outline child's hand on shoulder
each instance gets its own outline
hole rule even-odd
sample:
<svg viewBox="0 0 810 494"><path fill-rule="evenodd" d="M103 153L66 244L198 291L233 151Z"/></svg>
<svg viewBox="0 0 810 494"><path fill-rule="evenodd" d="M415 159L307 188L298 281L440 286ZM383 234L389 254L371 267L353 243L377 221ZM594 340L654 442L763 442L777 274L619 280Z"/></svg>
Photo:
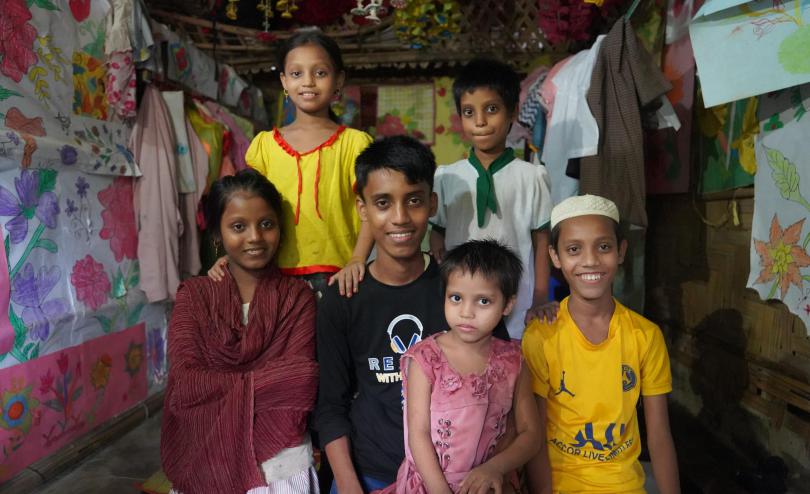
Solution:
<svg viewBox="0 0 810 494"><path fill-rule="evenodd" d="M207 274L209 278L216 282L218 282L224 279L225 272L228 262L227 256L223 256L216 260L213 266L208 270Z"/></svg>
<svg viewBox="0 0 810 494"><path fill-rule="evenodd" d="M560 305L558 301L551 301L549 302L545 302L535 303L532 307L527 310L524 322L527 326L532 320L536 318L546 322L551 323L555 321Z"/></svg>
<svg viewBox="0 0 810 494"><path fill-rule="evenodd" d="M359 284L363 279L367 265L361 260L353 258L339 272L335 274L329 279L328 284L330 286L336 282L338 283L338 288L340 294L349 298L358 291Z"/></svg>
<svg viewBox="0 0 810 494"><path fill-rule="evenodd" d="M461 484L458 494L489 494L492 490L497 494L501 494L503 487L503 474L486 462L470 471Z"/></svg>

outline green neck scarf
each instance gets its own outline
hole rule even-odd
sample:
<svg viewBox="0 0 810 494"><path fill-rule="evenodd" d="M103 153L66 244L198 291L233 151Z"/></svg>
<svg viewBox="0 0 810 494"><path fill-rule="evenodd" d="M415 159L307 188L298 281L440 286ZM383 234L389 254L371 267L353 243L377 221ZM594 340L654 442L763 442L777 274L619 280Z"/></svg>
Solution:
<svg viewBox="0 0 810 494"><path fill-rule="evenodd" d="M488 169L485 169L476 155L474 149L470 149L469 160L478 173L478 177L476 183L476 206L478 227L483 227L486 215L486 210L490 209L494 214L497 213L497 203L495 195L494 179L493 175L509 163L514 160L514 153L513 149L507 147L502 154L497 157L490 165Z"/></svg>

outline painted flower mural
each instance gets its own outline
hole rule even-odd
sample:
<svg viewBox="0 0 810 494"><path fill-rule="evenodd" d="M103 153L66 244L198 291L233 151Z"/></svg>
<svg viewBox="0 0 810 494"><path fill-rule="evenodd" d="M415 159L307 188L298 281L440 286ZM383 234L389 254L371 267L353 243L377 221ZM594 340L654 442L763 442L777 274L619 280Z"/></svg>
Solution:
<svg viewBox="0 0 810 494"><path fill-rule="evenodd" d="M51 228L56 228L59 209L57 197L52 191L55 181L55 173L48 170L32 170L24 169L19 177L14 179L17 196L4 187L0 185L0 216L9 216L13 217L5 226L8 231L11 243L17 244L23 241L28 233L28 221L35 216L40 220L41 224Z"/></svg>
<svg viewBox="0 0 810 494"><path fill-rule="evenodd" d="M59 149L61 163L68 166L76 164L78 157L77 149L69 145L65 145Z"/></svg>
<svg viewBox="0 0 810 494"><path fill-rule="evenodd" d="M71 283L75 289L77 298L92 310L98 310L107 300L111 286L109 278L102 264L96 261L90 254L79 260L74 264L71 276Z"/></svg>
<svg viewBox="0 0 810 494"><path fill-rule="evenodd" d="M73 53L72 61L73 65L73 77L74 93L73 110L75 114L87 116L101 120L107 120L108 103L105 90L106 71L103 61L95 58L86 53L77 51Z"/></svg>
<svg viewBox="0 0 810 494"><path fill-rule="evenodd" d="M780 299L784 298L791 284L802 290L803 286L803 278L799 268L810 266L810 257L805 250L806 242L804 247L798 244L805 219L801 219L783 230L775 213L771 223L768 241L754 239L755 248L761 259L762 269L754 284L774 282L767 298L773 298L777 290L780 289Z"/></svg>
<svg viewBox="0 0 810 494"><path fill-rule="evenodd" d="M110 241L110 246L117 262L121 262L124 258L137 259L137 234L133 204L133 183L131 178L117 177L110 186L98 192L98 200L106 208L101 214L104 224L100 232L100 238Z"/></svg>
<svg viewBox="0 0 810 494"><path fill-rule="evenodd" d="M82 22L89 16L91 7L91 0L69 0L69 6L72 14L74 18L77 22Z"/></svg>
<svg viewBox="0 0 810 494"><path fill-rule="evenodd" d="M40 377L40 391L44 400L49 394L54 396L45 400L43 405L49 409L60 414L60 418L43 436L46 445L53 444L62 437L82 428L85 424L81 419L81 413L76 405L82 394L83 390L81 366L81 362L78 358L73 370L70 369L70 354L62 351L57 358L57 367L60 374L54 379L49 368L47 373Z"/></svg>
<svg viewBox="0 0 810 494"><path fill-rule="evenodd" d="M36 358L39 354L39 342L44 341L49 337L52 323L67 310L66 304L62 298L46 299L61 277L59 268L41 266L37 273L27 258L38 248L56 254L60 248L52 239L42 237L47 228L56 228L59 207L54 190L58 173L50 169L22 169L19 176L15 178L16 195L0 185L0 216L14 217L5 225L10 234L6 237L6 253L10 252L13 243L23 252L10 267L8 275L11 287L11 301L15 303L8 308L9 320L13 329L13 343L9 352L0 355L0 361L9 355L20 363ZM28 220L38 221L38 225L29 239ZM28 341L30 336L34 341Z"/></svg>
<svg viewBox="0 0 810 494"><path fill-rule="evenodd" d="M112 364L112 359L109 354L104 353L98 359L91 370L90 381L95 390L99 390L105 388L109 381Z"/></svg>
<svg viewBox="0 0 810 494"><path fill-rule="evenodd" d="M144 345L131 342L124 357L125 359L125 371L134 379L140 370L143 361Z"/></svg>
<svg viewBox="0 0 810 494"><path fill-rule="evenodd" d="M0 10L3 14L0 18L0 73L19 83L30 67L36 63L38 59L32 46L37 35L36 29L28 22L33 18L25 0L0 0Z"/></svg>
<svg viewBox="0 0 810 494"><path fill-rule="evenodd" d="M167 369L165 369L165 340L161 328L152 328L147 335L147 350L149 361L149 373L152 383L162 383L167 374Z"/></svg>
<svg viewBox="0 0 810 494"><path fill-rule="evenodd" d="M62 298L46 299L61 277L61 271L58 266L40 267L39 272L35 273L31 263L26 263L19 273L12 281L11 300L23 309L21 316L32 337L41 341L46 341L50 333L52 322L59 319L67 310L67 302Z"/></svg>
<svg viewBox="0 0 810 494"><path fill-rule="evenodd" d="M19 382L13 385L10 389L3 391L0 401L0 427L7 430L17 429L24 434L27 434L31 427L34 416L34 411L39 407L39 402L31 396L33 385L24 386Z"/></svg>

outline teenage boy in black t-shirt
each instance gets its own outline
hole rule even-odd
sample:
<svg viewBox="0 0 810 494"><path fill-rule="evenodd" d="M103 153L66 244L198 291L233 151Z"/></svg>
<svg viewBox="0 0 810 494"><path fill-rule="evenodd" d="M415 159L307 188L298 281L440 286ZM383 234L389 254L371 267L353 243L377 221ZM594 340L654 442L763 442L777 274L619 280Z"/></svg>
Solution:
<svg viewBox="0 0 810 494"><path fill-rule="evenodd" d="M337 283L326 290L318 308L317 339L320 374L319 396L315 414L315 425L335 478L331 493L358 494L382 488L393 482L404 455L400 357L408 348L428 335L447 329L438 265L420 249L429 218L435 213L437 201L432 189L436 161L431 151L411 137L396 136L372 143L356 160L357 207L361 220L369 224L377 249L377 257L369 265L356 293L349 298L339 295ZM500 326L500 336L506 337L505 327Z"/></svg>

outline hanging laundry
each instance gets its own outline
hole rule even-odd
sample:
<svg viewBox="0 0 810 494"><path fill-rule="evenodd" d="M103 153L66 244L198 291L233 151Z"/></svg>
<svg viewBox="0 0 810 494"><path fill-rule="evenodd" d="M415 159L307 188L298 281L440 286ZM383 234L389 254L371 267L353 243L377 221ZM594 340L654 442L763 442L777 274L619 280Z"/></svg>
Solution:
<svg viewBox="0 0 810 494"><path fill-rule="evenodd" d="M541 112L542 108L542 102L540 89L549 72L549 67L540 67L527 77L521 84L521 94L518 115L518 122L531 130L534 126L537 118Z"/></svg>
<svg viewBox="0 0 810 494"><path fill-rule="evenodd" d="M140 286L150 302L173 299L180 281L179 270L179 238L183 228L178 206L177 165L175 154L176 146L171 118L159 90L150 85L146 90L131 138L130 145L143 175L135 183L135 208L138 224L138 255L141 267Z"/></svg>
<svg viewBox="0 0 810 494"><path fill-rule="evenodd" d="M557 204L566 198L577 194L579 186L576 180L566 175L569 160L596 154L599 142L599 128L588 106L585 96L589 90L595 63L605 36L598 36L590 50L583 50L569 58L555 74L548 74L552 81L546 80L555 87L552 110L550 114L541 159L546 164L551 178L553 203Z"/></svg>
<svg viewBox="0 0 810 494"><path fill-rule="evenodd" d="M130 40L131 30L133 26L133 0L111 0L112 7L107 18L107 27L105 43L106 65L106 81L105 90L110 109L116 117L122 119L133 118L136 114L136 81L132 45Z"/></svg>
<svg viewBox="0 0 810 494"><path fill-rule="evenodd" d="M133 7L133 12L129 28L134 62L140 68L148 69L153 72L158 72L162 71L162 66L156 63L153 54L155 44L150 25L150 21L143 0L134 0Z"/></svg>
<svg viewBox="0 0 810 494"><path fill-rule="evenodd" d="M224 133L225 129L223 125L205 114L201 109L202 105L188 105L186 108L187 116L197 135L205 148L208 158L208 169L205 192L219 176L222 163L222 154Z"/></svg>
<svg viewBox="0 0 810 494"><path fill-rule="evenodd" d="M192 165L192 171L195 187L195 191L185 194L181 194L179 207L183 223L183 232L181 236L179 249L180 255L180 269L181 279L199 275L202 267L200 256L200 233L197 218L199 204L205 190L208 171L208 155L202 142L195 132L189 120L185 118L184 123L188 144L189 158Z"/></svg>
<svg viewBox="0 0 810 494"><path fill-rule="evenodd" d="M232 162L236 171L241 170L246 168L245 155L250 145L250 140L244 133L241 127L228 111L220 105L212 101L208 101L204 104L211 112L213 116L226 126L227 126L232 138L232 144L227 154Z"/></svg>
<svg viewBox="0 0 810 494"><path fill-rule="evenodd" d="M218 100L227 105L234 107L238 105L240 97L243 91L249 87L248 82L238 75L231 66L223 64L220 68L218 79Z"/></svg>
<svg viewBox="0 0 810 494"><path fill-rule="evenodd" d="M186 131L186 115L183 109L183 102L184 98L183 91L162 91L161 95L171 118L175 144L174 151L177 162L177 189L182 195L197 190L197 186L194 177L194 173L188 141L188 134Z"/></svg>
<svg viewBox="0 0 810 494"><path fill-rule="evenodd" d="M618 206L622 219L633 225L647 226L642 121L641 110L671 89L671 84L667 81L650 56L640 44L628 20L622 18L616 22L605 39L593 69L591 84L587 96L588 105L598 125L600 134L598 155L583 157L581 161L580 189L582 193L601 195L614 201Z"/></svg>

